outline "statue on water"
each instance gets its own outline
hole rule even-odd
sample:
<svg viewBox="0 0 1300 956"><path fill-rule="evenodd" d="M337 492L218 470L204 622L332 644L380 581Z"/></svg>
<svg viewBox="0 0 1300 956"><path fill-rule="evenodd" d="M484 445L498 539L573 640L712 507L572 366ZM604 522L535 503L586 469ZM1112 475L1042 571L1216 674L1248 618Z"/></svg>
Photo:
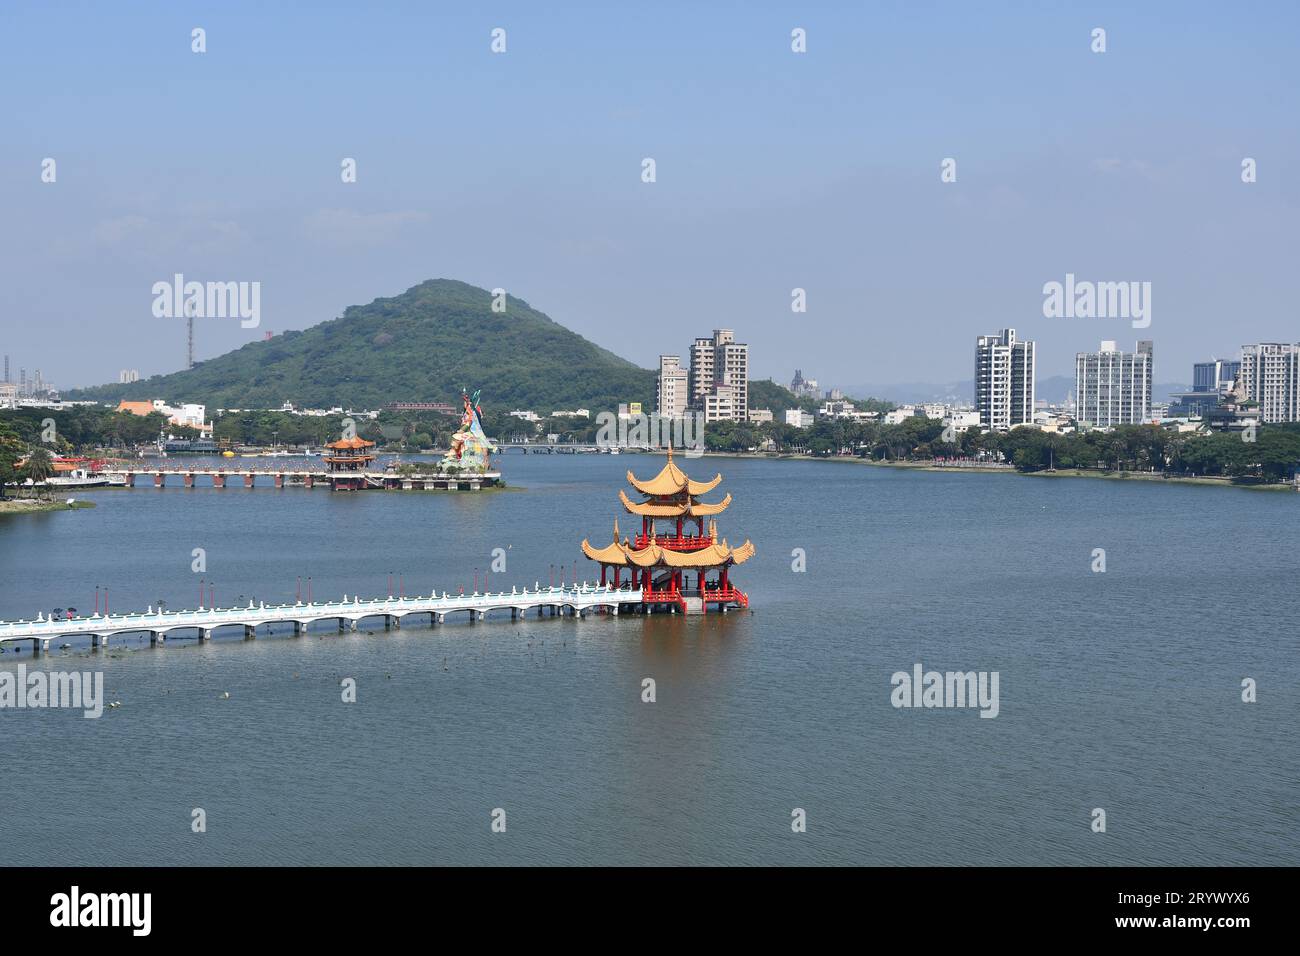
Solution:
<svg viewBox="0 0 1300 956"><path fill-rule="evenodd" d="M476 390L472 397L462 389L463 414L459 429L452 437L450 450L440 463L440 470L461 473L482 474L489 470L491 454L497 450L487 437L482 426L479 400L480 390Z"/></svg>

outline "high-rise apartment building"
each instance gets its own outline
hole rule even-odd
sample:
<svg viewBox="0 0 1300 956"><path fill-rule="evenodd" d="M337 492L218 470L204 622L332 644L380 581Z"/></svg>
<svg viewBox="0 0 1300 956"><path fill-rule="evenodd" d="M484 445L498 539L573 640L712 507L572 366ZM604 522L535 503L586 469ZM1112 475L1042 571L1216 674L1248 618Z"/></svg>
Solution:
<svg viewBox="0 0 1300 956"><path fill-rule="evenodd" d="M661 417L672 418L680 418L686 411L689 404L688 381L688 371L681 366L681 356L661 355L656 395L656 404L657 412Z"/></svg>
<svg viewBox="0 0 1300 956"><path fill-rule="evenodd" d="M691 364L689 372L689 393L691 406L705 413L706 421L721 420L746 421L748 413L748 345L735 342L734 331L727 329L715 329L711 338L695 338L691 348Z"/></svg>
<svg viewBox="0 0 1300 956"><path fill-rule="evenodd" d="M1151 416L1153 344L1150 340L1138 341L1135 353L1121 352L1114 341L1103 341L1098 352L1076 353L1076 417L1079 422L1099 427L1145 423Z"/></svg>
<svg viewBox="0 0 1300 956"><path fill-rule="evenodd" d="M1246 397L1259 405L1260 421L1267 423L1300 421L1300 344L1262 343L1243 346L1240 371L1240 379Z"/></svg>
<svg viewBox="0 0 1300 956"><path fill-rule="evenodd" d="M981 427L987 430L1006 431L1021 424L1032 424L1034 408L1035 346L1032 341L1017 341L1015 329L1003 329L999 334L977 336L975 367L975 405L980 417Z"/></svg>

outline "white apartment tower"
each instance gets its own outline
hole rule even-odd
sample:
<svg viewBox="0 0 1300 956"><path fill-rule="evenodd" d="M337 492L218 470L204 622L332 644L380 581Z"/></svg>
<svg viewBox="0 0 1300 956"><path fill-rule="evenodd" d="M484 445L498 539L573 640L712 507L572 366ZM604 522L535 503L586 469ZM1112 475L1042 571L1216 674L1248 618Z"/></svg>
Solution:
<svg viewBox="0 0 1300 956"><path fill-rule="evenodd" d="M748 412L748 345L735 342L733 329L715 329L711 338L695 338L691 348L691 364L689 374L690 405L705 412L706 421L730 420L747 421Z"/></svg>
<svg viewBox="0 0 1300 956"><path fill-rule="evenodd" d="M1135 353L1126 353L1119 350L1114 341L1103 341L1098 352L1076 354L1076 417L1079 422L1099 427L1141 424L1150 419L1151 411L1153 350L1151 341L1138 341Z"/></svg>
<svg viewBox="0 0 1300 956"><path fill-rule="evenodd" d="M684 415L689 404L688 383L688 374L686 369L682 367L680 356L661 355L656 397L657 413L662 417L675 419Z"/></svg>
<svg viewBox="0 0 1300 956"><path fill-rule="evenodd" d="M1021 424L1032 424L1034 407L1035 349L1033 341L1017 341L1015 329L1003 329L999 334L977 336L975 371L975 405L979 414L981 427L987 430L1006 431Z"/></svg>
<svg viewBox="0 0 1300 956"><path fill-rule="evenodd" d="M1300 344L1262 343L1243 346L1240 370L1240 384L1248 398L1259 404L1260 421L1266 423L1293 422L1300 421Z"/></svg>

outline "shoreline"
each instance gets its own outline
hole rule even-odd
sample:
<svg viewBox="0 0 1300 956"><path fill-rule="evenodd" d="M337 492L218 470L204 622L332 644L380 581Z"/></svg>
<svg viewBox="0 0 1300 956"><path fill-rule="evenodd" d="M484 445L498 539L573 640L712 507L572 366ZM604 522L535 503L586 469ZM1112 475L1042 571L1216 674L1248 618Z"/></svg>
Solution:
<svg viewBox="0 0 1300 956"><path fill-rule="evenodd" d="M838 462L875 467L941 473L982 474L1002 474L1043 478L1081 478L1117 481L1137 481L1224 487L1264 491L1296 491L1300 489L1292 483L1266 483L1235 480L1231 477L1166 475L1160 472L1119 472L1074 468L1023 472L1013 467L975 467L941 466L925 461L885 461L846 456L821 456L802 454L776 454L736 452L706 452L703 457L780 461L813 461Z"/></svg>

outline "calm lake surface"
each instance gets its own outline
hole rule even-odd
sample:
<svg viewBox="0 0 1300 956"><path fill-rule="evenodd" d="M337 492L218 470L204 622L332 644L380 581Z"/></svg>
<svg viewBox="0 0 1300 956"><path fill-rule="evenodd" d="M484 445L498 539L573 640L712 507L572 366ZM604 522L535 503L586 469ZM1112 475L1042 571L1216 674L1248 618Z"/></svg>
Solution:
<svg viewBox="0 0 1300 956"><path fill-rule="evenodd" d="M705 459L679 462L697 479L722 471L734 503L717 521L732 545L751 537L758 554L732 576L751 596L751 613L697 617L548 618L339 633L173 640L160 647L126 639L92 657L84 640L37 661L12 649L0 656L0 669L103 670L107 697L123 705L89 721L78 711L0 710L0 863L75 865L182 864L1300 864L1300 593L1297 588L1300 495L1153 483L908 472L837 463ZM616 497L628 468L647 479L661 468L661 457L507 455L501 464L513 491L478 493L148 488L90 494L95 510L0 518L0 616L10 620L61 605L92 609L96 585L109 587L112 611L196 606L200 576L214 583L218 602L293 600L297 578L311 576L316 599L385 595L390 573L403 575L407 594L470 588L502 547L508 563L490 587L546 583L552 563L593 578L578 542L608 543L614 519L633 530ZM975 709L894 709L890 675L920 662L928 669L1000 672L1000 715L982 720ZM358 703L341 703L342 678L356 678ZM657 681L657 703L640 702L642 678ZM191 572L192 549L206 549L207 574ZM507 832L491 833L492 809L506 809ZM1241 681L1257 681L1258 703L1242 703ZM807 810L807 833L791 832L794 807ZM1091 832L1091 811L1106 809L1106 833ZM192 809L206 811L207 833L191 832ZM1106 549L1106 573L1092 573L1094 548ZM806 553L806 572L792 572L793 550Z"/></svg>

